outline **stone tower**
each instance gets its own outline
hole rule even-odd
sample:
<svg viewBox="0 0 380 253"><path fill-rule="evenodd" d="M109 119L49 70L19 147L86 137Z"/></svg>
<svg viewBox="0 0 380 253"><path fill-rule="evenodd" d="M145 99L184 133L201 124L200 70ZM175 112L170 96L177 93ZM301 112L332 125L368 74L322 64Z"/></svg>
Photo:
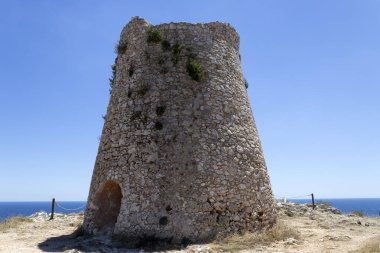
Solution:
<svg viewBox="0 0 380 253"><path fill-rule="evenodd" d="M216 22L202 24L172 23L153 26L143 19L135 17L123 29L117 49L118 53L113 70L112 89L92 179L84 221L84 228L87 233L111 232L123 236L133 242L150 238L167 240L173 243L188 242L202 242L212 239L217 233L229 233L243 230L254 231L267 228L275 223L276 215L273 196L260 142L248 99L240 62L238 33L228 24Z"/></svg>

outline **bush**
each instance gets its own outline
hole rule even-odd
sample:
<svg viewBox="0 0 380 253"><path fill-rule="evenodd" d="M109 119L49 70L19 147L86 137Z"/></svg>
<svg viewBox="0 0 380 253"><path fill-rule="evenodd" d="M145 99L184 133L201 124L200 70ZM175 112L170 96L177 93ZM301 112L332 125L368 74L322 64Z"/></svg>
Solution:
<svg viewBox="0 0 380 253"><path fill-rule="evenodd" d="M125 42L118 42L120 43L116 46L116 50L117 54L124 54L126 52L127 48L127 43Z"/></svg>
<svg viewBox="0 0 380 253"><path fill-rule="evenodd" d="M162 35L161 31L157 28L150 27L148 31L148 35L147 42L150 43L157 43L161 41L162 41Z"/></svg>
<svg viewBox="0 0 380 253"><path fill-rule="evenodd" d="M190 59L187 65L187 70L189 74L192 79L199 82L203 80L204 79L204 75L202 65L195 59Z"/></svg>

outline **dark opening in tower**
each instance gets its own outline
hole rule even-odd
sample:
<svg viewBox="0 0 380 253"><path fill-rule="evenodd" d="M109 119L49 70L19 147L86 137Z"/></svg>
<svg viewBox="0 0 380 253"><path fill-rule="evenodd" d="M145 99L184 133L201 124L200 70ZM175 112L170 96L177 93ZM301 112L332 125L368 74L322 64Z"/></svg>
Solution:
<svg viewBox="0 0 380 253"><path fill-rule="evenodd" d="M105 232L112 232L118 217L120 210L122 195L121 189L119 185L115 182L111 180L105 182L103 186L98 191L95 198L95 203L94 203L97 208L95 212L94 219L98 229Z"/></svg>

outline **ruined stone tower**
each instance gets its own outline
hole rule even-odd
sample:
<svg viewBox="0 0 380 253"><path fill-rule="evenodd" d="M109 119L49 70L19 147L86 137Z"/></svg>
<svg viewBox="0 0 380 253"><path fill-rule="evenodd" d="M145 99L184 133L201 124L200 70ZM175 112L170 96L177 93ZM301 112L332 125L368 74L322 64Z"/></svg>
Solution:
<svg viewBox="0 0 380 253"><path fill-rule="evenodd" d="M173 23L152 26L145 20L135 17L125 27L121 33L116 61L113 67L112 91L95 165L85 214L84 229L89 233L108 231L134 241L146 238L164 239L174 243L185 242L202 242L211 239L219 232L228 233L243 230L254 231L271 227L276 218L273 196L258 134L250 107L240 63L238 33L228 24L216 22L203 24Z"/></svg>

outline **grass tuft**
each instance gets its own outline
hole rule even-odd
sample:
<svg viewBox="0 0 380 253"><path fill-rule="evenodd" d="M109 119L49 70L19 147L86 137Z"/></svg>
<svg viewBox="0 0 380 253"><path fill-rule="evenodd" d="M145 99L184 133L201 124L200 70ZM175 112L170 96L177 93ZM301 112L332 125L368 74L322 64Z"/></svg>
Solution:
<svg viewBox="0 0 380 253"><path fill-rule="evenodd" d="M187 65L187 70L189 74L192 79L199 82L203 80L204 78L204 74L202 65L195 59L190 59Z"/></svg>
<svg viewBox="0 0 380 253"><path fill-rule="evenodd" d="M260 233L245 233L242 235L234 234L221 239L217 239L217 240L212 247L220 251L235 252L247 249L251 249L258 246L269 245L272 243L279 241L283 241L290 238L299 239L301 234L296 230L292 228L285 225L283 221L278 221L272 228L267 231Z"/></svg>
<svg viewBox="0 0 380 253"><path fill-rule="evenodd" d="M173 55L172 60L174 64L177 64L178 63L181 52L183 50L184 46L182 43L178 43L174 45L172 51Z"/></svg>
<svg viewBox="0 0 380 253"><path fill-rule="evenodd" d="M119 42L119 44L117 44L116 49L117 54L124 54L126 52L127 48L127 43L125 42Z"/></svg>
<svg viewBox="0 0 380 253"><path fill-rule="evenodd" d="M379 253L380 251L380 237L377 237L373 238L368 241L357 250L353 251L350 252L353 253Z"/></svg>
<svg viewBox="0 0 380 253"><path fill-rule="evenodd" d="M357 211L354 211L351 213L359 217L364 217L365 215L363 211L355 210Z"/></svg>
<svg viewBox="0 0 380 253"><path fill-rule="evenodd" d="M27 217L21 216L16 216L8 218L6 220L0 223L0 231L4 232L5 231L9 229L16 228L20 226L25 223L29 223L33 222L33 220Z"/></svg>

